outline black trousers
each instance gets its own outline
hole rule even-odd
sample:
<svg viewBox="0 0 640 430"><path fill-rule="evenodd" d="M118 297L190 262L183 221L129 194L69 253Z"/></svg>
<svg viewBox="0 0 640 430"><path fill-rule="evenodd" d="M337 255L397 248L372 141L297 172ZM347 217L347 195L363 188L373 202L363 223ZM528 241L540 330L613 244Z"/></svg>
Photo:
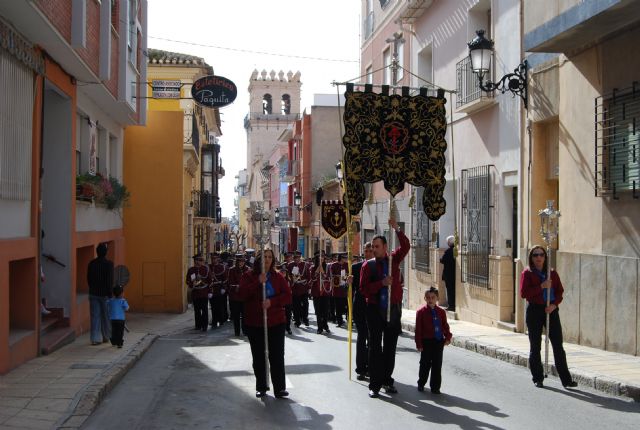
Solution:
<svg viewBox="0 0 640 430"><path fill-rule="evenodd" d="M309 325L308 316L308 310L309 306L308 295L305 293L304 295L292 296L292 312L294 321L297 327L302 323Z"/></svg>
<svg viewBox="0 0 640 430"><path fill-rule="evenodd" d="M282 324L268 328L268 351L271 381L275 393L286 389L284 353L285 337L285 325ZM264 327L246 327L245 329L249 339L252 356L254 373L256 378L256 391L266 391L268 384L266 377L265 360L264 331Z"/></svg>
<svg viewBox="0 0 640 430"><path fill-rule="evenodd" d="M431 390L439 390L441 386L441 372L443 357L444 341L439 341L435 339L423 339L422 341L423 349L420 358L418 386L423 387L429 378L431 372L430 385Z"/></svg>
<svg viewBox="0 0 640 430"><path fill-rule="evenodd" d="M347 297L334 297L335 308L336 322L339 326L340 325L344 324L344 320L343 316L345 316L347 312Z"/></svg>
<svg viewBox="0 0 640 430"><path fill-rule="evenodd" d="M226 294L221 296L213 296L209 301L211 308L212 319L211 320L211 325L215 328L218 324L221 325L228 319L227 312L227 306L226 304L227 298Z"/></svg>
<svg viewBox="0 0 640 430"><path fill-rule="evenodd" d="M194 310L195 326L196 329L207 329L208 325L208 300L205 296L205 298L194 298L193 301Z"/></svg>
<svg viewBox="0 0 640 430"><path fill-rule="evenodd" d="M328 298L328 319L334 323L336 323L337 322L336 317L336 307L335 298L331 296L331 297Z"/></svg>
<svg viewBox="0 0 640 430"><path fill-rule="evenodd" d="M451 309L455 308L455 278L451 279L445 279L445 283L447 295L447 298L448 308Z"/></svg>
<svg viewBox="0 0 640 430"><path fill-rule="evenodd" d="M368 341L368 327L366 317L366 303L358 303L357 298L354 307L354 320L357 332L356 357L356 367L355 372L358 374L367 374L369 370L368 367L368 356L369 352Z"/></svg>
<svg viewBox="0 0 640 430"><path fill-rule="evenodd" d="M123 337L125 324L125 320L111 320L111 338L110 340L112 345L117 346L123 346Z"/></svg>
<svg viewBox="0 0 640 430"><path fill-rule="evenodd" d="M536 382L543 381L544 377L544 371L541 359L541 351L542 335L546 322L545 305L528 304L526 312L526 321L530 345L530 349L529 364L533 381ZM559 310L557 309L550 314L550 322L549 335L550 341L553 351L555 366L562 383L565 385L573 380L569 372L566 358L566 354L563 347L562 329L559 316Z"/></svg>
<svg viewBox="0 0 640 430"><path fill-rule="evenodd" d="M288 304L290 305L285 305L286 325L286 330L289 331L291 330L290 327L291 326L292 314L293 307L292 304Z"/></svg>
<svg viewBox="0 0 640 430"><path fill-rule="evenodd" d="M396 304L391 306L391 317L389 322L386 321L386 310L381 310L377 304L368 304L366 309L367 323L369 330L369 370L370 378L369 389L378 392L383 385L393 385L394 381L392 376L395 365L395 358L397 342L399 336L401 332L401 304Z"/></svg>
<svg viewBox="0 0 640 430"><path fill-rule="evenodd" d="M239 301L229 300L231 318L233 322L235 335L238 336L245 331L243 319L244 319L244 309L243 302Z"/></svg>
<svg viewBox="0 0 640 430"><path fill-rule="evenodd" d="M314 308L317 322L317 326L319 331L324 330L329 331L328 322L328 315L329 297L323 296L318 297L314 297L313 300Z"/></svg>

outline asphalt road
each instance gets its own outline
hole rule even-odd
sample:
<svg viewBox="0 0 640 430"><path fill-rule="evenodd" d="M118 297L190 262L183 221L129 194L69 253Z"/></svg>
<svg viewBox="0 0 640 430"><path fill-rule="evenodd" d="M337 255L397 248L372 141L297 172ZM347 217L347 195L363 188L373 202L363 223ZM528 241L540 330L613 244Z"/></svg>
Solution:
<svg viewBox="0 0 640 430"><path fill-rule="evenodd" d="M444 357L442 395L416 391L419 356L410 335L400 337L394 376L399 393L392 396L381 393L381 399L368 399L366 383L348 379L347 330L334 328L331 336L315 334L315 326L297 330L286 341L286 365L289 399L275 399L271 393L264 399L255 398L255 380L252 372L249 345L245 338L235 338L229 323L224 328L204 334L189 330L159 339L102 403L82 428L103 430L154 429L396 429L452 428L473 429L634 429L640 428L640 404L587 389L565 390L557 378L546 379L546 389L534 388L527 369L454 347L446 347Z"/></svg>

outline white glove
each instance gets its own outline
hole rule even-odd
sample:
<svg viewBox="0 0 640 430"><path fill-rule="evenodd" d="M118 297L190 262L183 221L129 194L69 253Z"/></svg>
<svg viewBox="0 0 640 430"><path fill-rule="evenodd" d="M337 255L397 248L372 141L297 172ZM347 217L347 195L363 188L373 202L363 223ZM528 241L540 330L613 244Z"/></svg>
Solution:
<svg viewBox="0 0 640 430"><path fill-rule="evenodd" d="M223 295L224 295L226 290L224 289L220 289L220 294Z"/></svg>
<svg viewBox="0 0 640 430"><path fill-rule="evenodd" d="M210 300L213 296L213 294L211 293L210 294L209 292L208 297Z"/></svg>

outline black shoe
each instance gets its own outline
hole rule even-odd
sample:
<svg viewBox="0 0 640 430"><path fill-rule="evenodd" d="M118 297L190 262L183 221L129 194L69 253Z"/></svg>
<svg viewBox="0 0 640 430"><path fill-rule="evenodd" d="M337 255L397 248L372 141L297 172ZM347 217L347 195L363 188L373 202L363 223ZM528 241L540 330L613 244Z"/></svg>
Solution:
<svg viewBox="0 0 640 430"><path fill-rule="evenodd" d="M535 381L534 384L537 388L544 388L544 386L543 381Z"/></svg>
<svg viewBox="0 0 640 430"><path fill-rule="evenodd" d="M422 385L418 385L417 388L418 391L420 392L424 392L424 386Z"/></svg>
<svg viewBox="0 0 640 430"><path fill-rule="evenodd" d="M207 330L207 328L202 328L201 330L202 332L206 332Z"/></svg>
<svg viewBox="0 0 640 430"><path fill-rule="evenodd" d="M332 332L327 328L325 329L324 329L326 333L327 334L331 334Z"/></svg>
<svg viewBox="0 0 640 430"><path fill-rule="evenodd" d="M371 398L379 398L379 392L374 390L369 390L368 395Z"/></svg>
<svg viewBox="0 0 640 430"><path fill-rule="evenodd" d="M394 394L398 392L396 388L392 385L384 385L383 388L387 394Z"/></svg>
<svg viewBox="0 0 640 430"><path fill-rule="evenodd" d="M317 329L316 333L319 334L321 334L323 330L321 329Z"/></svg>
<svg viewBox="0 0 640 430"><path fill-rule="evenodd" d="M366 379L366 375L364 374L358 374L356 379L359 381L365 381Z"/></svg>
<svg viewBox="0 0 640 430"><path fill-rule="evenodd" d="M431 389L431 393L434 394L438 395L442 393L441 392L439 389Z"/></svg>
<svg viewBox="0 0 640 430"><path fill-rule="evenodd" d="M574 388L578 386L577 382L572 380L566 384L564 384L562 385L566 388Z"/></svg>
<svg viewBox="0 0 640 430"><path fill-rule="evenodd" d="M292 335L292 330L289 328L287 328L287 333L290 335Z"/></svg>
<svg viewBox="0 0 640 430"><path fill-rule="evenodd" d="M286 390L281 390L275 393L275 395L276 398L282 398L287 397L289 396L289 392Z"/></svg>
<svg viewBox="0 0 640 430"><path fill-rule="evenodd" d="M306 320L303 322L306 327L308 327L310 325L308 320Z"/></svg>
<svg viewBox="0 0 640 430"><path fill-rule="evenodd" d="M266 396L266 391L256 391L255 397L256 396L257 398L261 398Z"/></svg>

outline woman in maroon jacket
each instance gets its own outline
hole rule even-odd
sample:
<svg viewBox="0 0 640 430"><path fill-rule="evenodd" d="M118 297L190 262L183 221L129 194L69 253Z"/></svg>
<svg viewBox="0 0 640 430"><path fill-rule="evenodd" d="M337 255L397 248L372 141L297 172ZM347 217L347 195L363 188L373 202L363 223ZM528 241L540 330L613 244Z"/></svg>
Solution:
<svg viewBox="0 0 640 430"><path fill-rule="evenodd" d="M564 387L576 387L577 383L573 381L568 369L565 352L563 348L562 329L560 321L558 307L563 298L563 288L560 278L555 270L550 270L550 279L547 279L548 265L546 250L542 246L536 245L530 250L528 258L529 266L522 272L520 282L520 296L528 301L526 312L526 320L530 345L529 363L533 381L536 387L543 388L544 373L540 355L542 332L546 322L546 313L550 318L549 337L553 350L555 366L562 383ZM550 293L550 306L546 306L546 295Z"/></svg>
<svg viewBox="0 0 640 430"><path fill-rule="evenodd" d="M292 302L292 293L287 281L274 268L275 259L272 250L264 250L264 261L265 273L261 273L262 263L262 254L258 254L251 271L244 274L240 280L238 297L244 302L244 311L246 331L249 339L253 362L253 367L256 378L256 397L265 397L268 385L265 367L263 309L267 311L268 342L270 371L275 395L278 399L289 395L286 390L284 356L284 346L286 317L284 307ZM266 285L266 300L263 301L263 284Z"/></svg>

